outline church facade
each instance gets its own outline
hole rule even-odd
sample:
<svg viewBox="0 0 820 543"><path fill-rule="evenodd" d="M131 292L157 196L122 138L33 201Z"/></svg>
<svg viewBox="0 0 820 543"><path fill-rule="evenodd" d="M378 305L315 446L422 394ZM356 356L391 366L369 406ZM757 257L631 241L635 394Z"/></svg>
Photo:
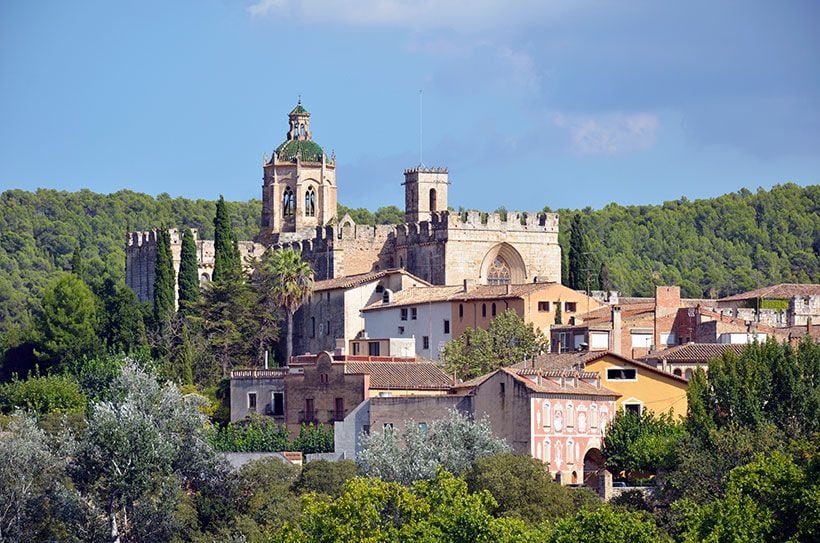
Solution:
<svg viewBox="0 0 820 543"><path fill-rule="evenodd" d="M295 249L313 266L316 281L388 269L402 269L435 285L453 285L468 282L482 284L517 284L533 282L561 282L561 251L558 241L559 215L552 213L509 213L505 216L475 212L457 213L448 209L449 171L445 168L414 167L404 171L405 223L397 225L359 225L348 215L337 217L336 157L328 154L313 140L309 113L300 102L289 114L286 138L263 163L261 230L256 241L242 243L245 259L256 258L265 247ZM150 233L129 233L126 249L127 282L143 301L150 299L155 236ZM213 265L213 251L199 251L201 278L207 280ZM171 243L179 243L179 235Z"/></svg>

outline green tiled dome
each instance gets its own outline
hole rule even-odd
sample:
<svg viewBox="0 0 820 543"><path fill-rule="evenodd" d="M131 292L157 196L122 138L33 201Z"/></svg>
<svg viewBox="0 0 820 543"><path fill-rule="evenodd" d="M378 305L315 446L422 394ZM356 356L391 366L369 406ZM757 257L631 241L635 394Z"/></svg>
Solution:
<svg viewBox="0 0 820 543"><path fill-rule="evenodd" d="M311 140L297 140L289 140L281 144L276 150L277 157L281 161L291 161L295 159L298 152L302 161L307 162L321 162L324 153L322 148L315 142Z"/></svg>

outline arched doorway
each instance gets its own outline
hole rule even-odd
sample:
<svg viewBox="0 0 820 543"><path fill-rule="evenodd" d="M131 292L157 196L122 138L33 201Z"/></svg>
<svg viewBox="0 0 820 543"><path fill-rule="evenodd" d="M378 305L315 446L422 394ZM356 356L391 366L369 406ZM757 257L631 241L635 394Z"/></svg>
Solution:
<svg viewBox="0 0 820 543"><path fill-rule="evenodd" d="M600 483L605 467L604 460L601 451L596 448L590 448L584 456L584 485L592 489L597 492L599 491Z"/></svg>

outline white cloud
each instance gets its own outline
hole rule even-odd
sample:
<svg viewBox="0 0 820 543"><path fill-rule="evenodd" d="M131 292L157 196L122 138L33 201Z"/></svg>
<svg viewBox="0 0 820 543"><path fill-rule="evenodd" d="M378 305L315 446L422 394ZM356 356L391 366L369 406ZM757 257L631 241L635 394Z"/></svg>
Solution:
<svg viewBox="0 0 820 543"><path fill-rule="evenodd" d="M565 0L332 0L257 0L246 9L255 17L288 17L310 22L328 22L358 26L391 26L420 31L446 28L464 31L478 31L511 23L532 22L534 17L547 16L561 16L570 11L577 9L577 3Z"/></svg>
<svg viewBox="0 0 820 543"><path fill-rule="evenodd" d="M660 125L659 119L656 115L648 113L636 113L630 114L619 112L597 115L568 116L559 114L553 116L553 124L568 130L571 139L572 149L576 153L588 155L616 155L650 148L655 145Z"/></svg>

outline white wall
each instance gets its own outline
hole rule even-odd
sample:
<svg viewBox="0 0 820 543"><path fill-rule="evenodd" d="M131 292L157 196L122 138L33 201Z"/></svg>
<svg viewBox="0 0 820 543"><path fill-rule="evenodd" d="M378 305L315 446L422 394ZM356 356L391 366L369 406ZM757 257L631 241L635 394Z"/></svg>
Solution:
<svg viewBox="0 0 820 543"><path fill-rule="evenodd" d="M400 320L401 308L395 307L371 310L362 312L368 336L374 338L410 338L415 336L415 351L417 355L437 361L439 357L439 352L443 345L453 337L451 333L444 333L444 320L451 320L452 315L450 302L423 304L412 306L405 306L408 311L408 319L404 321ZM423 349L423 336L429 336L429 349ZM414 307L417 311L417 320L411 320L411 314ZM399 327L404 327L404 333L399 333ZM452 332L452 321L449 328Z"/></svg>

